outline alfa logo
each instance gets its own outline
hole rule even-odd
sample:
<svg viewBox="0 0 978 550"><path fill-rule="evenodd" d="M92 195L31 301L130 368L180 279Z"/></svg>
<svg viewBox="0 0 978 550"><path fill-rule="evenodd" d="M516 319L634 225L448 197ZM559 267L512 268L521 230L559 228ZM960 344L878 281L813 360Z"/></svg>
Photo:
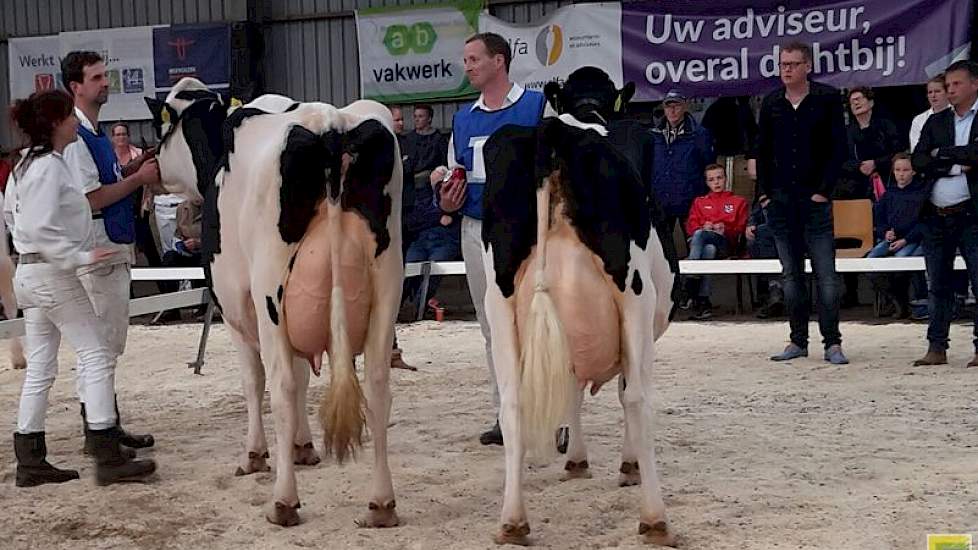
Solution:
<svg viewBox="0 0 978 550"><path fill-rule="evenodd" d="M536 41L536 51L537 57L540 63L545 66L549 66L555 64L559 59L562 53L563 47L563 34L562 29L559 25L553 24L543 28L538 35Z"/></svg>
<svg viewBox="0 0 978 550"><path fill-rule="evenodd" d="M431 52L437 39L437 34L431 22L419 22L410 26L397 24L389 26L386 31L383 42L389 53L394 56L404 55L411 51L417 54L425 54Z"/></svg>

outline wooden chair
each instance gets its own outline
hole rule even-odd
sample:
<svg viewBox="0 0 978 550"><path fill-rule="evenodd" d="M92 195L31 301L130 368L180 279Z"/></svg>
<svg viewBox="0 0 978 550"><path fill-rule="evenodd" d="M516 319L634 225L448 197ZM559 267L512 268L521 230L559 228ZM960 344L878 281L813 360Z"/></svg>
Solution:
<svg viewBox="0 0 978 550"><path fill-rule="evenodd" d="M872 201L868 199L857 199L855 200L837 200L833 201L834 236L837 243L836 256L840 258L857 258L862 257L872 249L874 245ZM844 248L839 248L839 239L858 241L858 245L854 247L848 246Z"/></svg>

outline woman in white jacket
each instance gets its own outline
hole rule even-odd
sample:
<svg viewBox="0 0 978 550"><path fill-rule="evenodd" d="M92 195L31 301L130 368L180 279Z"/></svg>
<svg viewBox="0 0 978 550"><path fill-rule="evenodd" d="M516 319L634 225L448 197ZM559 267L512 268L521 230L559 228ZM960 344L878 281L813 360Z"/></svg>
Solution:
<svg viewBox="0 0 978 550"><path fill-rule="evenodd" d="M58 371L57 356L62 334L78 356L79 391L87 406L86 446L94 453L96 483L101 484L142 479L153 473L156 467L154 461L134 461L121 454L114 402L114 361L100 334L101 330L89 298L75 272L78 267L105 260L113 254L111 250L93 249L92 213L87 199L73 180L72 173L61 155L65 147L77 138L77 122L71 97L62 91L53 90L37 93L15 104L11 116L31 144L23 159L15 168L6 201L13 201L13 242L21 257L15 277L15 292L20 306L24 311L27 368L23 385L14 440L17 461L16 486L27 486L68 481L79 477L77 471L57 469L46 461L45 420L49 392Z"/></svg>

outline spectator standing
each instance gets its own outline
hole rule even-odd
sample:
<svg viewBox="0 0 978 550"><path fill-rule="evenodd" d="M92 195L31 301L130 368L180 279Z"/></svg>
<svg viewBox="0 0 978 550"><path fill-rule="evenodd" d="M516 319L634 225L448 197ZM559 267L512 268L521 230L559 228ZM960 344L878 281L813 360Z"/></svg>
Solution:
<svg viewBox="0 0 978 550"><path fill-rule="evenodd" d="M805 251L809 252L818 285L818 318L825 351L824 359L834 364L849 363L842 350L839 328L839 282L835 267L835 249L830 198L841 167L846 158L844 120L838 89L808 79L813 64L811 50L807 44L795 42L781 47L779 62L782 87L764 97L759 119L758 180L762 193L761 204L765 206L783 268L785 297L790 316L790 342L783 352L770 358L776 362L807 356L809 301L804 269Z"/></svg>
<svg viewBox="0 0 978 550"><path fill-rule="evenodd" d="M491 353L491 336L484 306L486 278L482 255L482 196L484 191L486 175L482 151L484 144L496 130L508 124L536 127L541 121L546 102L542 93L526 89L509 79L509 70L512 59L512 52L508 42L496 33L480 33L466 40L463 53L463 65L470 82L481 94L474 103L461 106L453 117L453 131L448 150L448 165L433 172L432 181L436 187L440 208L447 213L461 211L461 247L466 269L466 278L483 336L490 375L492 397L496 412L496 420L491 428L480 436L480 442L485 445L504 443L498 420L499 395ZM459 167L464 171L464 177L444 178L450 168L454 173Z"/></svg>
<svg viewBox="0 0 978 550"><path fill-rule="evenodd" d="M909 136L910 151L912 152L918 144L923 127L926 122L932 115L947 109L950 105L947 98L945 75L942 73L932 78L927 82L926 87L927 100L930 105L929 109L917 115L912 121Z"/></svg>
<svg viewBox="0 0 978 550"><path fill-rule="evenodd" d="M882 186L891 173L892 156L907 149L907 144L893 122L875 112L874 93L869 87L856 87L849 91L848 100L852 116L846 130L846 142L848 150L848 157L842 168L842 176L834 189L833 199L853 199L874 198L874 180L879 180Z"/></svg>
<svg viewBox="0 0 978 550"><path fill-rule="evenodd" d="M653 139L652 188L665 215L665 225L671 233L677 221L687 239L686 223L694 199L707 193L708 189L703 181L704 167L717 161L709 131L701 125L688 113L687 97L679 90L670 90L663 100L664 117L660 124L651 130Z"/></svg>
<svg viewBox="0 0 978 550"><path fill-rule="evenodd" d="M689 245L689 260L723 259L735 253L739 247L740 238L744 234L748 213L747 201L727 190L727 178L725 168L718 164L709 164L705 170L705 179L710 191L707 195L696 198L692 204L685 231L691 235ZM706 320L712 318L709 277L704 276L686 278L687 294L694 303L695 312L691 318L695 320Z"/></svg>
<svg viewBox="0 0 978 550"><path fill-rule="evenodd" d="M877 244L868 254L869 258L924 256L919 218L921 209L927 200L927 189L923 182L914 177L910 156L905 153L899 153L893 157L892 170L895 183L876 205L874 211L874 227ZM907 293L908 283L913 282L915 300L926 298L926 281L922 272L911 275L900 273L873 274L871 278L888 303L895 306L898 317L904 318L910 315L910 300ZM883 312L892 314L888 306Z"/></svg>
<svg viewBox="0 0 978 550"><path fill-rule="evenodd" d="M960 248L973 289L978 287L978 149L978 125L974 124L978 102L978 64L970 61L960 61L949 66L945 73L948 100L952 108L933 114L924 125L912 158L914 168L926 182L930 197L920 212L929 286L930 313L927 334L928 352L913 365L947 364L946 352L949 345L949 330L954 304L953 265L956 253ZM978 321L974 326L975 357L968 363L968 367L978 367Z"/></svg>

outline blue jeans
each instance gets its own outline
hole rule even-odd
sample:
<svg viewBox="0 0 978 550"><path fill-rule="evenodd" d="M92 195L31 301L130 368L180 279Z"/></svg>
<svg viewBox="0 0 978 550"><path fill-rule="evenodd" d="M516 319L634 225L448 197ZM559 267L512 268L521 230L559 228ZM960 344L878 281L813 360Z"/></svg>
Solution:
<svg viewBox="0 0 978 550"><path fill-rule="evenodd" d="M959 248L966 264L968 277L973 288L978 288L978 217L969 211L945 216L930 214L923 218L923 230L926 267L929 280L929 320L927 337L930 349L937 351L946 351L949 346L949 329L953 314L955 299L953 261ZM978 319L975 320L973 343L978 351Z"/></svg>
<svg viewBox="0 0 978 550"><path fill-rule="evenodd" d="M724 236L715 232L701 229L695 231L692 236L690 242L688 260L702 260L721 259L727 256L727 242ZM687 290L691 296L695 294L698 298L709 298L711 289L710 278L706 276L692 276L687 279Z"/></svg>
<svg viewBox="0 0 978 550"><path fill-rule="evenodd" d="M818 294L817 309L820 330L825 348L842 343L839 328L839 304L841 293L841 284L835 269L835 248L832 209L831 202L817 203L806 197L789 203L777 203L772 201L768 207L768 219L775 237L775 241L783 271L785 301L789 313L790 341L805 349L808 343L809 297L804 268L805 251L809 253L817 283Z"/></svg>
<svg viewBox="0 0 978 550"><path fill-rule="evenodd" d="M890 253L889 248L890 242L883 240L873 247L867 255L868 258L879 258L891 256L898 257L909 257L924 256L924 246L920 243L909 243L895 253Z"/></svg>
<svg viewBox="0 0 978 550"><path fill-rule="evenodd" d="M405 262L409 263L416 262L431 261L435 262L457 260L461 255L459 226L457 223L449 226L439 226L422 230L408 248L405 255ZM429 282L428 295L424 297L417 296L420 292L421 276L416 276L407 279L404 284L404 298L416 303L419 298L426 301L435 294L440 282L440 276L431 276Z"/></svg>

